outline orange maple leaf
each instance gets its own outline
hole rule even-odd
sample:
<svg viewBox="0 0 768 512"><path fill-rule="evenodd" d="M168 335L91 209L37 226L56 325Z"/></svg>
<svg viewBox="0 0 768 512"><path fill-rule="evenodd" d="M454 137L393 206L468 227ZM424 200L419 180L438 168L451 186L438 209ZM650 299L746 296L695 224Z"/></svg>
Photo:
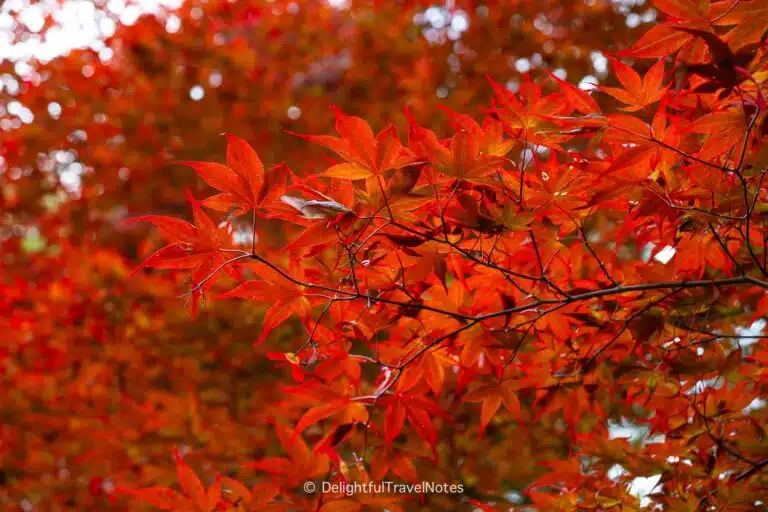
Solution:
<svg viewBox="0 0 768 512"><path fill-rule="evenodd" d="M410 151L402 146L394 126L390 125L375 135L367 122L358 117L347 115L337 108L332 106L336 119L336 129L341 137L337 137L322 135L307 135L288 132L310 141L324 146L332 150L342 157L346 162L335 165L325 171L321 175L329 177L355 180L381 174L387 171L401 168L414 163L419 159L414 157Z"/></svg>
<svg viewBox="0 0 768 512"><path fill-rule="evenodd" d="M195 170L206 183L221 192L203 201L202 205L218 211L227 211L234 205L238 207L237 214L268 205L280 197L292 175L289 169L284 165L276 165L265 172L263 164L257 154L247 142L237 136L225 134L228 140L227 153L227 165L209 162L185 161L176 162Z"/></svg>
<svg viewBox="0 0 768 512"><path fill-rule="evenodd" d="M652 66L643 78L633 69L615 58L609 57L613 65L616 76L623 88L599 86L599 90L612 96L628 106L621 109L630 112L640 110L660 100L664 95L667 88L661 86L664 73L664 60L662 59Z"/></svg>

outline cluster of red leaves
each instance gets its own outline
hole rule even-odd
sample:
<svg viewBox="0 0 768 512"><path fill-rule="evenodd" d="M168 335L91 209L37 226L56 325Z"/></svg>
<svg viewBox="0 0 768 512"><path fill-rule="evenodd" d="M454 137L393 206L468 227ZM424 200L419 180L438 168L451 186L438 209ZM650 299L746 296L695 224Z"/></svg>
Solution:
<svg viewBox="0 0 768 512"><path fill-rule="evenodd" d="M460 427L449 410L467 404L482 404L464 421L477 423L480 436L493 427L532 429L545 417L569 440L570 458L557 460L524 491L540 510L635 510L644 505L624 486L638 476L660 475L661 489L645 498L667 510L721 509L746 510L759 506L766 464L765 408L755 405L766 389L764 336L741 334L768 309L768 237L763 180L768 170L768 55L762 2L695 2L662 0L656 3L670 18L623 55L656 59L644 77L617 58L610 59L620 86L598 88L620 102L621 114L602 112L590 94L552 76L558 91L548 94L528 79L514 92L493 82L494 100L482 122L449 111L456 132L444 139L410 119L405 145L392 125L376 134L364 120L335 110L337 136L300 135L333 151L338 159L315 174L297 176L282 164L268 169L245 141L229 134L226 165L184 161L218 192L201 202L191 197L193 223L160 216L140 217L158 227L169 242L141 266L191 271L193 302L215 290L217 299L240 298L270 306L257 343L270 343L270 333L296 315L307 335L269 358L290 369L296 385L287 387L285 407L304 410L293 428L273 422L286 456L260 458L247 466L264 474L257 491L220 478L207 490L177 457L183 495L157 488L131 491L136 498L168 510L200 509L402 510L414 496L306 494L300 485L307 480L378 481L389 477L416 483L421 478L414 459L438 461L441 430ZM649 434L664 436L664 442L634 445L610 435L608 422L625 415L645 424ZM227 219L249 214L252 218L249 251L234 243ZM260 232L265 224L277 222L290 241L273 244ZM311 451L302 436L310 426L324 433ZM225 271L239 284L221 291L214 284ZM502 497L472 501L486 511L502 504ZM205 210L229 214L220 225ZM672 259L649 257L665 246Z"/></svg>

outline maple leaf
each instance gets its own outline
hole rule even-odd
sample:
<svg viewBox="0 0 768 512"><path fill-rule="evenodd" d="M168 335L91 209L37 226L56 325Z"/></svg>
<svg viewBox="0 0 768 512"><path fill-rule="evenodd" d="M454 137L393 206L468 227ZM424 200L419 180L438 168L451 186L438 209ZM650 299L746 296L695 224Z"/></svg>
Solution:
<svg viewBox="0 0 768 512"><path fill-rule="evenodd" d="M583 114L587 115L594 114L600 114L600 109L598 105L588 92L561 79L552 73L548 75L558 84L568 100L573 106L577 110Z"/></svg>
<svg viewBox="0 0 768 512"><path fill-rule="evenodd" d="M365 423L368 418L368 413L364 404L358 401L353 401L348 397L344 397L325 404L315 406L304 413L297 423L293 433L294 438L310 426L315 424L320 421L335 415L339 415L341 419L340 424L346 424L358 422Z"/></svg>
<svg viewBox="0 0 768 512"><path fill-rule="evenodd" d="M490 110L491 114L501 122L506 133L518 141L535 146L548 147L558 150L562 150L561 144L571 138L570 134L563 133L558 118L569 115L573 112L574 106L566 94L562 93L543 95L541 87L535 83L526 75L524 80L515 94L503 85L495 82L488 78L494 90L496 103Z"/></svg>
<svg viewBox="0 0 768 512"><path fill-rule="evenodd" d="M285 361L285 363L278 366L283 366L287 365L291 368L291 372L295 382L299 383L304 381L304 374L301 368L301 362L298 356L291 352L287 353L279 352L267 352L267 358L276 361Z"/></svg>
<svg viewBox="0 0 768 512"><path fill-rule="evenodd" d="M428 443L436 456L437 433L431 419L435 416L445 416L444 412L431 400L405 393L384 396L379 400L379 404L386 408L385 419L385 441L390 444L400 433L407 419L408 423L423 440Z"/></svg>
<svg viewBox="0 0 768 512"><path fill-rule="evenodd" d="M376 451L371 462L371 467L372 477L377 481L381 481L390 472L401 478L407 482L418 482L418 474L413 464L412 458L413 456L407 453L400 453L386 446L384 449Z"/></svg>
<svg viewBox="0 0 768 512"><path fill-rule="evenodd" d="M313 304L318 302L318 298L305 290L304 286L286 281L282 276L273 275L270 281L264 279L252 280L247 281L233 289L218 296L217 299L234 297L252 300L268 301L272 304L265 314L265 319L261 333L255 344L259 344L263 342L271 331L283 323L295 313L303 321L309 318ZM293 272L297 277L301 278L301 271L294 266Z"/></svg>
<svg viewBox="0 0 768 512"><path fill-rule="evenodd" d="M722 148L733 148L737 162L740 157L741 147L747 134L747 126L743 112L739 109L731 109L722 111L709 113L699 118L688 129L697 133L704 134L708 136L700 151L699 158L709 159L722 154Z"/></svg>
<svg viewBox="0 0 768 512"><path fill-rule="evenodd" d="M499 233L504 230L528 230L527 226L535 219L535 212L519 212L517 207L511 202L506 203L503 208L485 205L469 195L459 195L456 202L456 207L444 214L458 225L492 234Z"/></svg>
<svg viewBox="0 0 768 512"><path fill-rule="evenodd" d="M599 90L612 96L626 105L622 110L630 112L640 110L660 100L666 92L666 88L661 86L664 73L664 60L661 59L649 69L644 78L641 79L640 75L633 69L615 58L609 56L613 66L616 76L623 88L599 86Z"/></svg>
<svg viewBox="0 0 768 512"><path fill-rule="evenodd" d="M675 52L692 40L691 36L675 29L674 27L665 24L653 26L631 49L619 53L619 56L623 56L643 58L657 58Z"/></svg>
<svg viewBox="0 0 768 512"><path fill-rule="evenodd" d="M647 180L648 176L659 167L675 165L680 159L680 154L665 150L663 145L675 144L679 142L680 137L677 128L668 124L668 117L666 111L666 106L662 103L655 114L650 126L635 117L621 114L608 115L604 118L606 129L604 136L604 140L614 145L615 152L608 168L602 172L602 176L622 184L631 183Z"/></svg>
<svg viewBox="0 0 768 512"><path fill-rule="evenodd" d="M418 168L409 172L407 168L396 171L386 183L383 189L378 177L372 176L365 180L365 189L355 189L357 198L364 204L370 207L373 212L385 211L400 221L410 221L416 217L412 212L431 202L435 198L425 190L417 191L413 190L413 185L422 169ZM406 181L412 182L404 185Z"/></svg>
<svg viewBox="0 0 768 512"><path fill-rule="evenodd" d="M174 450L174 458L176 463L177 475L180 485L184 493L196 504L199 509L208 510L212 507L207 504L207 496L203 485L197 476L186 463L179 454L178 450Z"/></svg>
<svg viewBox="0 0 768 512"><path fill-rule="evenodd" d="M505 162L504 158L482 152L480 139L484 136L479 132L472 134L463 130L455 134L446 145L440 143L434 133L411 122L409 134L409 146L419 155L427 158L430 166L444 175L463 181L483 183L488 175L498 170Z"/></svg>
<svg viewBox="0 0 768 512"><path fill-rule="evenodd" d="M270 457L244 464L243 467L255 469L268 473L274 480L287 482L290 486L327 473L330 462L329 457L325 454L311 451L301 436L296 436L285 426L273 420L273 428L283 449L288 457Z"/></svg>
<svg viewBox="0 0 768 512"><path fill-rule="evenodd" d="M502 404L518 422L521 418L521 406L517 394L519 383L512 379L497 382L491 382L480 386L471 391L464 396L464 400L468 402L481 402L482 406L481 410L480 431L481 435Z"/></svg>
<svg viewBox="0 0 768 512"><path fill-rule="evenodd" d="M204 292L212 287L221 275L217 271L227 261L222 250L227 246L223 242L227 237L225 228L218 228L202 209L199 202L187 191L187 197L192 206L194 224L170 217L149 215L130 219L126 222L150 222L160 229L170 243L146 258L133 272L149 267L158 269L191 270L192 288L192 314L196 313L198 300L203 296ZM233 272L232 267L227 267L226 271Z"/></svg>
<svg viewBox="0 0 768 512"><path fill-rule="evenodd" d="M130 490L124 489L120 490L121 493L126 494L140 501L148 504L161 510L180 511L194 510L194 503L173 489L158 487L149 487L149 488Z"/></svg>
<svg viewBox="0 0 768 512"><path fill-rule="evenodd" d="M449 356L445 351L437 350L427 352L404 371L398 382L397 390L403 392L408 391L415 387L422 379L432 391L437 395L442 391L445 383L445 369L456 365L456 361L454 357ZM404 356L410 350L423 347L423 343L417 342L408 347L408 351L403 350Z"/></svg>
<svg viewBox="0 0 768 512"><path fill-rule="evenodd" d="M765 41L765 35L768 31L768 6L765 2L757 0L741 1L734 6L730 3L728 10L714 20L715 25L734 26L725 36L725 41L736 51L750 44Z"/></svg>
<svg viewBox="0 0 768 512"><path fill-rule="evenodd" d="M138 489L121 489L120 491L161 510L182 511L210 512L222 506L221 497L221 489L223 480L231 487L238 489L243 489L242 484L230 478L222 479L218 477L207 491L198 477L182 458L177 449L173 449L173 453L176 466L177 476L183 494L169 488L153 487Z"/></svg>
<svg viewBox="0 0 768 512"><path fill-rule="evenodd" d="M678 78L689 73L697 75L707 80L695 86L694 93L713 92L724 89L719 95L722 97L743 82L752 79L750 73L745 69L754 58L754 49L747 48L735 54L726 42L713 33L703 30L692 29L683 27L679 27L675 29L689 34L706 44L709 55L709 62L683 65L677 68ZM761 95L758 95L757 103L763 106L765 102Z"/></svg>
<svg viewBox="0 0 768 512"><path fill-rule="evenodd" d="M359 423L353 422L343 423L334 429L314 447L313 451L328 454L330 457L338 459L338 455L335 451L335 447L343 441L354 429L354 427Z"/></svg>
<svg viewBox="0 0 768 512"><path fill-rule="evenodd" d="M341 138L322 135L314 135L292 134L331 149L344 159L346 163L337 164L323 172L324 176L354 180L366 178L413 164L418 160L405 148L401 144L394 126L390 125L375 135L367 122L358 117L347 115L337 108L332 106L336 119L336 129Z"/></svg>
<svg viewBox="0 0 768 512"><path fill-rule="evenodd" d="M623 51L618 55L643 58L654 58L664 57L679 50L694 41L693 36L678 29L683 28L699 30L710 30L712 16L718 16L718 13L713 13L709 0L658 0L653 4L670 18L668 22L652 26L630 49ZM695 54L700 53L699 49L693 47L688 53Z"/></svg>
<svg viewBox="0 0 768 512"><path fill-rule="evenodd" d="M290 170L284 165L276 165L265 172L263 164L257 154L247 142L237 136L225 134L228 140L227 151L227 166L210 162L180 161L176 162L194 169L204 181L221 192L203 201L202 205L220 211L227 211L235 204L238 208L235 214L241 214L270 204L280 197L291 176Z"/></svg>
<svg viewBox="0 0 768 512"><path fill-rule="evenodd" d="M500 122L490 117L485 117L482 126L469 116L451 111L446 109L451 117L454 124L461 130L468 132L477 142L481 152L485 154L493 156L504 157L513 147L518 142L514 139L504 137L503 126ZM408 110L405 114L409 115Z"/></svg>

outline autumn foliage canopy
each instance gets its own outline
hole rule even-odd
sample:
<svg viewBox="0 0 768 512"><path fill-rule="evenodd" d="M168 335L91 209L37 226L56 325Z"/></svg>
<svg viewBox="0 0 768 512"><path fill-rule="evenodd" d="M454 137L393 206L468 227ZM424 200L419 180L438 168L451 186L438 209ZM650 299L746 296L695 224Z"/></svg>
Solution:
<svg viewBox="0 0 768 512"><path fill-rule="evenodd" d="M0 184L3 195L0 319L5 339L0 346L0 503L4 509L45 510L311 511L510 510L763 510L768 492L767 334L768 278L768 6L763 0L654 0L653 4L596 2L416 2L229 2L185 3L172 15L182 26L171 31L152 15L121 28L107 41L110 57L85 49L43 64L4 101L25 105L37 120L21 124L5 108ZM461 484L455 493L321 493L322 483L384 482Z"/></svg>

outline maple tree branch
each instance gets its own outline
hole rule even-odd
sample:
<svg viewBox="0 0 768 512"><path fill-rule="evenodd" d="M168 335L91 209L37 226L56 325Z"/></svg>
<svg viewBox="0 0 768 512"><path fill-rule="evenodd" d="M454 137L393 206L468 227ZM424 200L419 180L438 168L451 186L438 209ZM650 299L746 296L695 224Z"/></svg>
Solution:
<svg viewBox="0 0 768 512"><path fill-rule="evenodd" d="M650 302L642 308L632 313L628 318L624 320L622 326L616 335L599 349L583 363L582 368L592 368L594 365L598 357L617 341L626 330L631 322L641 315L645 313L652 308L661 303L670 297L682 291L682 288L676 288L657 299ZM630 353L633 353L636 348L635 346ZM636 345L640 342L640 340L636 340Z"/></svg>
<svg viewBox="0 0 768 512"><path fill-rule="evenodd" d="M548 314L553 312L566 306L566 303L555 306L540 313L534 318L525 322L520 323L508 329L515 330L527 325L528 325L520 340L514 349L509 359L503 364L502 368L504 369L515 361L517 355L525 339L533 328L534 330L536 322Z"/></svg>
<svg viewBox="0 0 768 512"><path fill-rule="evenodd" d="M316 332L317 328L322 320L325 316L335 301L334 299L331 299L326 305L323 309L311 331L307 340L296 352L297 355L308 346L314 346L314 336Z"/></svg>
<svg viewBox="0 0 768 512"><path fill-rule="evenodd" d="M626 329L630 321L657 303L684 289L705 286L724 286L749 283L768 290L768 283L744 274L740 277L723 279L642 283L631 285L621 285L575 294L569 294L550 282L545 275L545 267L541 259L533 230L530 234L540 273L539 280L551 286L564 297L557 299L545 299L537 298L523 305L475 316L452 312L418 303L391 300L361 292L354 271L354 257L350 248L345 246L350 262L355 292L348 291L298 280L268 260L255 253L247 253L241 250L239 255L226 261L194 287L192 293L199 289L226 265L245 258L251 258L266 265L284 278L297 285L343 295L344 297L331 297L316 323L308 340L298 351L302 350L312 341L316 328L334 301L364 299L371 303L377 302L420 310L426 310L469 322L455 330L428 343L397 365L390 365L377 360L370 360L384 366L397 369L397 374L381 391L378 396L386 392L399 378L404 368L426 351L470 328L486 320L500 316L529 311L544 305L556 306L540 313L535 319L525 322L521 325L531 324L524 337L538 320L549 313L569 304L616 294L622 294L669 288L674 289L670 293L637 311L626 320L618 334L588 359L586 367L595 361ZM713 225L709 225L719 244L737 266L738 264L728 250ZM467 257L484 266L490 265L466 252ZM397 226L419 234L423 234L393 222ZM436 241L454 246L451 242L437 239ZM522 344L522 339L516 348L515 354ZM579 233L585 238L582 227ZM462 249L455 247L459 252L464 253ZM403 270L403 290L405 286ZM504 365L508 365L512 358Z"/></svg>
<svg viewBox="0 0 768 512"><path fill-rule="evenodd" d="M374 229L371 234L366 237L362 242L359 242L359 239L362 235L367 227L374 224L372 222L367 226L362 229L358 237L355 242L355 245L357 245L356 249L353 253L355 255L363 249L369 240L378 234L382 230L388 226L393 224L393 220L385 218L386 222L380 226Z"/></svg>
<svg viewBox="0 0 768 512"><path fill-rule="evenodd" d="M477 316L470 322L426 344L415 353L396 367L401 371L422 354L443 342L480 323L485 320L508 314L526 311L547 304L555 304L559 306L546 311L535 320L559 308L574 302L615 294L620 294L640 291L669 288L678 288L660 300L664 300L673 293L677 293L683 289L706 286L721 286L750 283L754 284L761 283L761 286L768 289L768 284L748 276L740 276L742 277L717 280L706 280L648 283L642 284L621 286L574 295L567 299L539 299L525 305L496 312ZM399 378L399 374L382 392L386 392Z"/></svg>
<svg viewBox="0 0 768 512"><path fill-rule="evenodd" d="M439 45L425 53L423 5L392 9L383 2L351 2L348 9L299 9L299 32L284 29L295 8L283 16L265 16L250 2L211 0L198 27L196 9L177 12L184 30L170 39L124 28L122 58L83 68L79 58L32 66L42 81L14 69L19 98L35 115L11 115L0 179L4 184L3 268L21 271L0 280L2 320L12 338L0 352L13 394L5 402L9 439L36 439L0 476L14 503L42 508L119 506L120 493L162 509L259 508L420 508L413 496L300 493L301 483L458 478L468 489L425 505L504 509L521 503L544 510L558 503L582 510L653 508L717 510L760 506L768 459L763 449L766 345L761 323L768 300L768 214L766 199L766 44L754 28L766 0L706 2L655 0L659 17L645 34L616 32L624 51L607 44L611 27L626 29L624 9L584 9L556 2L492 2L463 13L446 3L443 21L481 35L446 61ZM542 67L517 58L537 49L509 47L508 27L535 32L543 18L558 25L546 53L563 54L556 73L526 73L500 84L507 67ZM191 211L177 212L177 172L142 172L175 156L211 155L210 130L227 130L226 162L182 162L202 179L188 196ZM178 485L133 491L115 486L148 484L143 465L169 483L169 457L133 461L133 432L120 426L142 425L141 444L173 443ZM586 49L604 50L599 97L559 71L571 70L581 25L591 28ZM179 305L166 297L181 276L160 271L184 271L194 313L208 296L239 298L235 308L219 302L200 320L179 321ZM319 106L332 100L337 135L300 135L315 146L306 152L263 128L325 128ZM412 84L445 82L452 106L483 117L450 111L448 120L433 118L435 101L413 101ZM71 436L96 432L95 456L113 455L111 468L74 468L81 451ZM174 214L133 218L154 225L153 236L116 227L121 216L147 207ZM616 440L613 419L647 429L642 442ZM148 276L125 275L125 265L161 240L166 242L135 269L155 268ZM60 476L67 495L23 466L40 458L42 472ZM86 173L79 194L60 171L72 163ZM406 120L393 118L401 99L433 125L421 128L406 107ZM216 477L204 456L232 476L237 465L247 482ZM398 64L374 81L370 71L389 61L395 44ZM346 35L341 44L315 45L329 30ZM649 474L661 473L640 497L633 487ZM240 40L259 60L241 63ZM198 477L181 456L193 448ZM275 162L282 154L297 163L296 170ZM184 50L213 38L203 53ZM655 434L666 435L667 442L648 446ZM262 329L256 345L249 342L253 327ZM59 422L68 412L81 422ZM98 101L106 83L110 101ZM245 138L260 143L261 157ZM167 437L165 425L182 425ZM170 340L172 351L153 341Z"/></svg>
<svg viewBox="0 0 768 512"><path fill-rule="evenodd" d="M492 257L493 253L496 249L499 241L501 238L501 232L500 232L498 233L497 233L493 244L488 252L487 257L488 262L492 262Z"/></svg>
<svg viewBox="0 0 768 512"><path fill-rule="evenodd" d="M668 197L666 198L651 187L641 183L643 189L652 193L668 206L670 208L680 211L687 211L700 213L712 216L720 219L727 220L741 221L744 220L745 216L733 216L719 213L699 207L685 207L674 204Z"/></svg>
<svg viewBox="0 0 768 512"><path fill-rule="evenodd" d="M701 339L697 339L694 341L681 345L669 348L665 347L662 347L663 350L668 353L672 352L676 352L697 346L706 344L716 340L720 337L716 335L712 335L707 338ZM691 332L705 334L699 331L688 331Z"/></svg>
<svg viewBox="0 0 768 512"><path fill-rule="evenodd" d="M768 172L768 168L764 168L760 173L760 179L756 188L757 190L753 199L750 207L748 212L748 216L752 214L756 208L757 202L760 196L760 192L762 188L762 185L765 177Z"/></svg>
<svg viewBox="0 0 768 512"><path fill-rule="evenodd" d="M342 246L347 254L350 267L350 274L356 294L360 295L361 294L356 274L356 255L353 254L349 246L345 244L341 243ZM340 232L339 227L336 228L337 236L339 236Z"/></svg>
<svg viewBox="0 0 768 512"><path fill-rule="evenodd" d="M610 274L602 261L595 252L588 240L583 225L583 221L580 225L576 219L565 210L561 208L571 219L574 223L579 231L580 237L582 242L596 261L598 264L601 270L608 280L615 286L620 286Z"/></svg>
<svg viewBox="0 0 768 512"><path fill-rule="evenodd" d="M455 250L463 256L481 265L515 277L532 281L543 281L542 277L520 273L505 268L493 263L487 262L466 251L454 243L447 240L443 240L409 227L397 222L392 222L392 225L409 232L422 237L430 241L447 245Z"/></svg>
<svg viewBox="0 0 768 512"><path fill-rule="evenodd" d="M200 290L205 284L223 269L230 264L236 261L250 257L250 254L243 251L243 253L224 262L214 269L204 278L198 283L194 284L194 286L186 293L182 296L185 296L193 294Z"/></svg>
<svg viewBox="0 0 768 512"><path fill-rule="evenodd" d="M737 171L726 166L709 162L694 156L664 142L652 136L642 135L629 130L611 125L607 125L608 128L614 129L658 145L666 149L674 152L687 159L726 173L737 173Z"/></svg>
<svg viewBox="0 0 768 512"><path fill-rule="evenodd" d="M392 369L397 369L397 366L385 363L375 358L368 356L359 354L355 354L349 353L348 357L359 359L369 363L374 364Z"/></svg>
<svg viewBox="0 0 768 512"><path fill-rule="evenodd" d="M402 290L412 299L414 299L408 291L407 286L405 273L405 269L401 256L400 258L399 250L396 249L394 252L395 256L397 259L400 267L400 271L401 283L400 285Z"/></svg>
<svg viewBox="0 0 768 512"><path fill-rule="evenodd" d="M745 479L759 472L765 468L768 464L768 457L755 464L750 468L734 478L734 481L740 481Z"/></svg>
<svg viewBox="0 0 768 512"><path fill-rule="evenodd" d="M701 417L705 427L708 436L723 452L727 453L737 459L753 466L757 464L756 463L747 458L737 451L729 447L724 439L714 435L709 424L710 417L706 414L706 397L703 397L702 406L703 410L699 411L695 401L695 394L692 404L693 408Z"/></svg>
<svg viewBox="0 0 768 512"><path fill-rule="evenodd" d="M735 169L743 180L743 166L746 156L752 131L757 120L761 112L759 106L756 111L752 116L747 123L746 130L738 163L735 168ZM747 115L745 110L745 115Z"/></svg>
<svg viewBox="0 0 768 512"><path fill-rule="evenodd" d="M768 458L766 458L753 465L749 468L731 479L734 482L738 482L744 480L761 471L764 467L768 465ZM704 494L698 501L698 510L706 503L711 503L710 497L718 494L718 488L713 488ZM721 510L727 510L727 505L726 507ZM714 505L717 511L718 510L716 505Z"/></svg>
<svg viewBox="0 0 768 512"><path fill-rule="evenodd" d="M399 370L403 369L422 354L433 347L486 320L506 315L532 310L544 305L555 305L561 307L569 304L612 295L664 289L676 289L675 293L683 289L710 286L725 286L741 284L753 284L768 290L768 283L747 275L732 278L703 280L657 282L629 285L622 285L575 294L567 294L564 298L556 299L536 299L523 305L485 314L473 316L443 310L422 304L389 300L367 294L356 293L301 281L291 276L275 265L257 254L252 254L248 256L268 266L293 283L298 285L345 295L344 299L338 298L333 300L354 300L359 298L374 302L378 302L421 310L426 310L467 321L464 325L426 344L415 353L395 367ZM386 388L384 392L399 379L399 373ZM547 314L557 308L553 308L543 314ZM239 259L245 256L240 256L235 259Z"/></svg>
<svg viewBox="0 0 768 512"><path fill-rule="evenodd" d="M386 194L386 190L384 184L383 184L381 175L377 173L377 181L386 209L389 214L391 219L394 220L394 216Z"/></svg>
<svg viewBox="0 0 768 512"><path fill-rule="evenodd" d="M745 160L750 137L755 123L760 113L759 108L747 123L746 130L738 163L735 169L735 173L741 185L745 211L744 220L744 233L742 233L748 252L758 268L764 276L768 277L768 269L762 264L754 251L751 241L751 225L750 227L751 215L753 206L750 205L748 183L743 174L743 164ZM762 183L762 178L756 194L756 198L760 192L759 187Z"/></svg>
<svg viewBox="0 0 768 512"><path fill-rule="evenodd" d="M735 259L734 255L730 252L722 239L714 226L710 222L709 225L711 232L712 230L713 235L721 248L726 255L739 270L743 276L746 272L739 262Z"/></svg>
<svg viewBox="0 0 768 512"><path fill-rule="evenodd" d="M571 294L569 298L559 299L539 299L524 305L496 312L473 317L481 321L503 315L521 312L547 304L572 303L600 297L637 292L641 291L674 288L694 288L706 286L724 286L750 283L768 290L768 283L746 275L739 277L707 280L673 281L642 283L630 285L623 285L590 291L577 294Z"/></svg>
<svg viewBox="0 0 768 512"><path fill-rule="evenodd" d="M566 298L570 298L569 294L561 289L553 283L551 281L545 274L547 265L543 264L536 240L535 234L532 228L529 233L536 258L539 269L541 280L556 291L558 293Z"/></svg>
<svg viewBox="0 0 768 512"><path fill-rule="evenodd" d="M720 333L713 331L709 331L698 329L691 328L686 326L673 323L672 325L675 327L688 332L701 334L713 336L717 338L728 339L768 339L768 335L748 335L736 334Z"/></svg>
<svg viewBox="0 0 768 512"><path fill-rule="evenodd" d="M732 481L735 482L739 482L745 480L753 475L762 471L768 464L768 458L764 458L758 462L754 463L750 467L734 477ZM705 494L699 501L699 506L706 502L710 502L709 497L717 494L717 488L714 488Z"/></svg>
<svg viewBox="0 0 768 512"><path fill-rule="evenodd" d="M447 226L445 220L445 213L449 206L458 189L459 181L457 180L453 187L449 196L446 201L444 206L440 206L440 211L441 229L442 229L445 241L448 242L448 237Z"/></svg>
<svg viewBox="0 0 768 512"><path fill-rule="evenodd" d="M249 257L264 264L294 284L308 288L317 289L346 296L343 298L337 298L334 300L354 300L360 298L365 299L371 302L377 302L404 307L427 310L440 314L464 320L471 320L475 317L456 312L452 312L429 306L422 304L415 304L408 302L397 301L383 298L365 293L358 293L302 281L295 278L268 260L256 254L250 254Z"/></svg>

